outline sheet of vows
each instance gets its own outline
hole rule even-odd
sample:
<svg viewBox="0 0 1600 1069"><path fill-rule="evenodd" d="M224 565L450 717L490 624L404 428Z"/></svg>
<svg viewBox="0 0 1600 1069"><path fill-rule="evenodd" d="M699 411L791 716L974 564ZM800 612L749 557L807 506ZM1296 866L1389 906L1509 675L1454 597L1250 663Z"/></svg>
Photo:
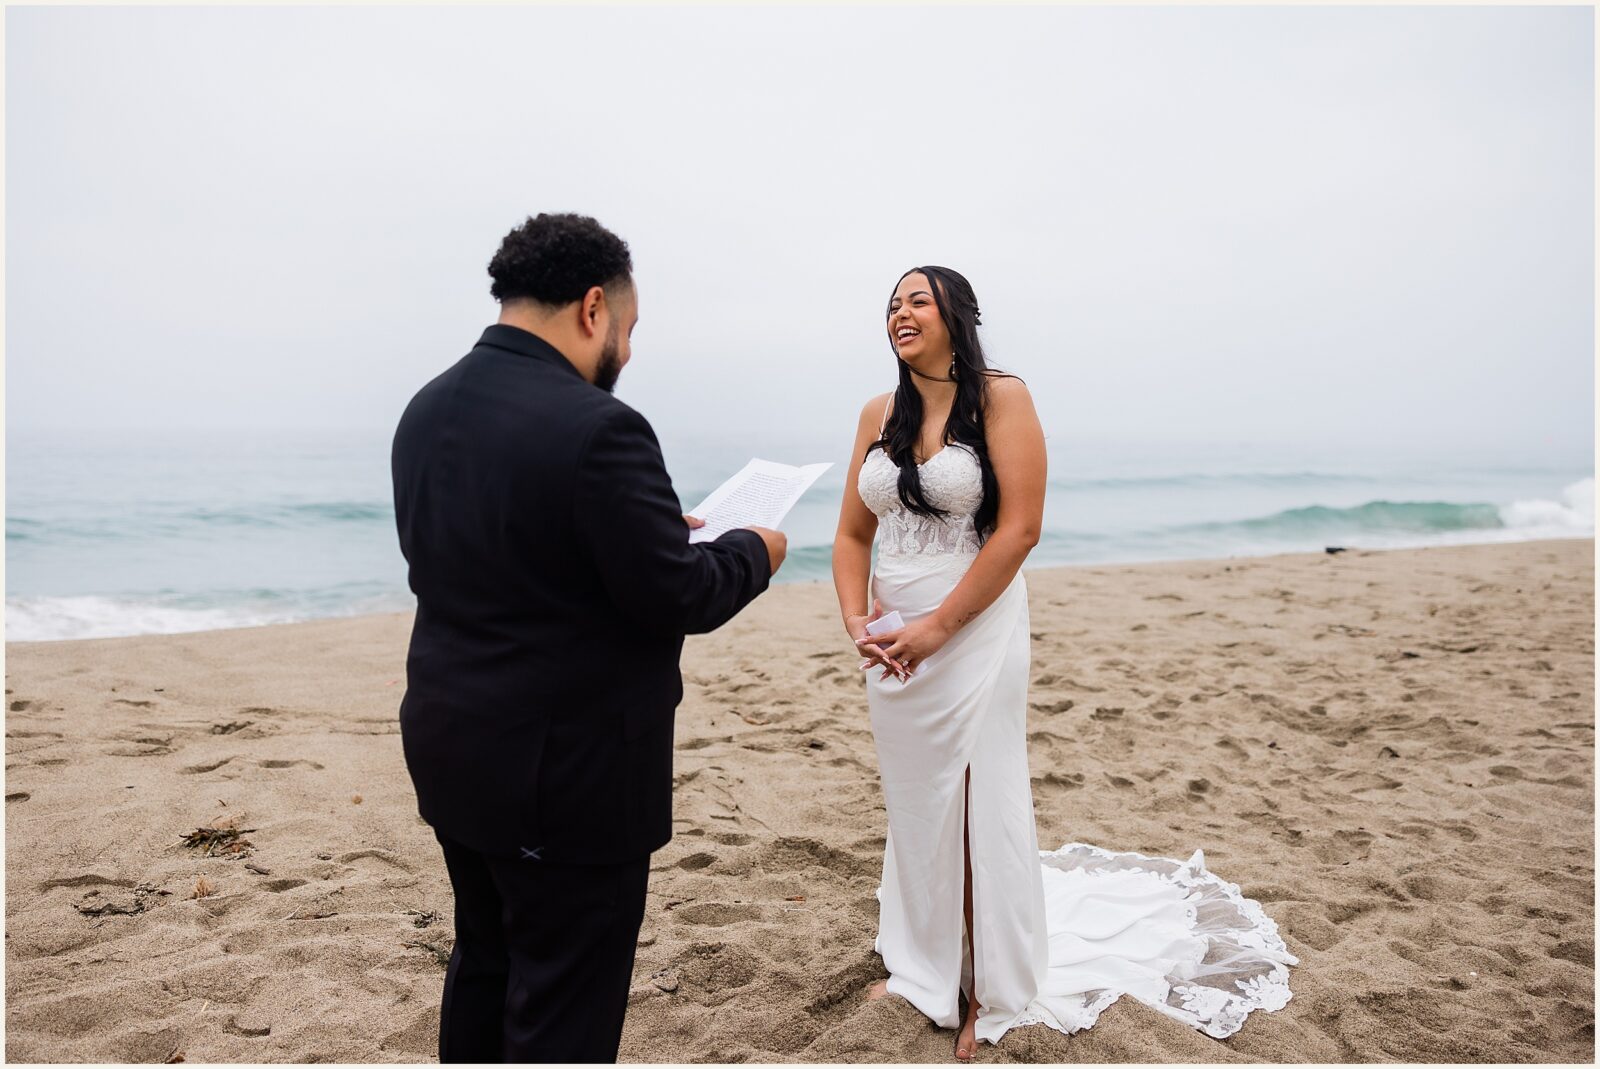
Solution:
<svg viewBox="0 0 1600 1069"><path fill-rule="evenodd" d="M704 520L706 526L690 531L690 543L712 540L731 529L754 526L777 529L783 518L804 493L833 464L823 463L797 467L753 458L747 465L715 490L688 514Z"/></svg>

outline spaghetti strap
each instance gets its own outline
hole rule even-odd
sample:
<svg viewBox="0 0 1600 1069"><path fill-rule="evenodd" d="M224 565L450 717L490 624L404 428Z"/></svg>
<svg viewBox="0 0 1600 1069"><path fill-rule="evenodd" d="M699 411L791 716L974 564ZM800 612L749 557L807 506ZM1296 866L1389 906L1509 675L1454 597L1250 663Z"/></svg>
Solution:
<svg viewBox="0 0 1600 1069"><path fill-rule="evenodd" d="M878 438L881 440L883 438L893 401L893 395L892 392L885 404L884 413L880 425Z"/></svg>

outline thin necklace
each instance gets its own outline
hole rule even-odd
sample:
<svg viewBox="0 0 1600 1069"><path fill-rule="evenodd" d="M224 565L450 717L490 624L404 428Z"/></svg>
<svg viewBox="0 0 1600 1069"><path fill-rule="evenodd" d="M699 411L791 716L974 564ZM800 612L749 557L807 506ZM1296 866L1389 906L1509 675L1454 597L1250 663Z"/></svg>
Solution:
<svg viewBox="0 0 1600 1069"><path fill-rule="evenodd" d="M955 377L951 376L947 378L939 378L925 374L917 370L909 363L905 363L905 367L914 375L921 377L930 381L943 382L952 382L956 381Z"/></svg>

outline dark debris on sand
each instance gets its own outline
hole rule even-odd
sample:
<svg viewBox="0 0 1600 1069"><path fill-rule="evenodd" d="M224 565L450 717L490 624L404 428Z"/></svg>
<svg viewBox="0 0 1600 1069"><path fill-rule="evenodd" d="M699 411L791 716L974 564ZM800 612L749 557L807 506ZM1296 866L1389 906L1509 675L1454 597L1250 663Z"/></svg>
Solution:
<svg viewBox="0 0 1600 1069"><path fill-rule="evenodd" d="M430 954L440 968L447 968L453 951L453 947L446 947L439 943L420 940L412 940L402 943L403 947L424 950Z"/></svg>
<svg viewBox="0 0 1600 1069"><path fill-rule="evenodd" d="M98 888L88 892L74 906L78 912L89 917L102 917L112 915L136 915L150 908L152 898L169 895L173 892L159 889L149 884L140 884L124 895L113 897Z"/></svg>
<svg viewBox="0 0 1600 1069"><path fill-rule="evenodd" d="M240 858L249 856L253 849L253 844L243 837L243 833L257 830L252 828L241 828L239 818L230 817L217 820L209 827L203 826L183 836L184 845L190 849L202 849L202 856L210 857L214 856Z"/></svg>

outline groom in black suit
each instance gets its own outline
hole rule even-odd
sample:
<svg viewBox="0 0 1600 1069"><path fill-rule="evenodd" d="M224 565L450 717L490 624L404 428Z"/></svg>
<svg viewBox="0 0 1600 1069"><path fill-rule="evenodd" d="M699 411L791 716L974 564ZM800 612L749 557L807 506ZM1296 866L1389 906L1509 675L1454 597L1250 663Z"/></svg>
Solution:
<svg viewBox="0 0 1600 1069"><path fill-rule="evenodd" d="M405 757L423 816L438 836L456 899L456 941L443 986L440 1061L598 1062L616 1059L644 904L649 854L671 838L672 722L682 691L678 662L684 635L720 627L766 588L786 549L781 533L750 528L693 545L648 421L610 393L630 354L628 337L638 317L628 246L590 217L540 214L509 234L488 267L503 314L468 354L420 390L402 415L393 443L392 470L399 537L417 604L400 719Z"/></svg>

